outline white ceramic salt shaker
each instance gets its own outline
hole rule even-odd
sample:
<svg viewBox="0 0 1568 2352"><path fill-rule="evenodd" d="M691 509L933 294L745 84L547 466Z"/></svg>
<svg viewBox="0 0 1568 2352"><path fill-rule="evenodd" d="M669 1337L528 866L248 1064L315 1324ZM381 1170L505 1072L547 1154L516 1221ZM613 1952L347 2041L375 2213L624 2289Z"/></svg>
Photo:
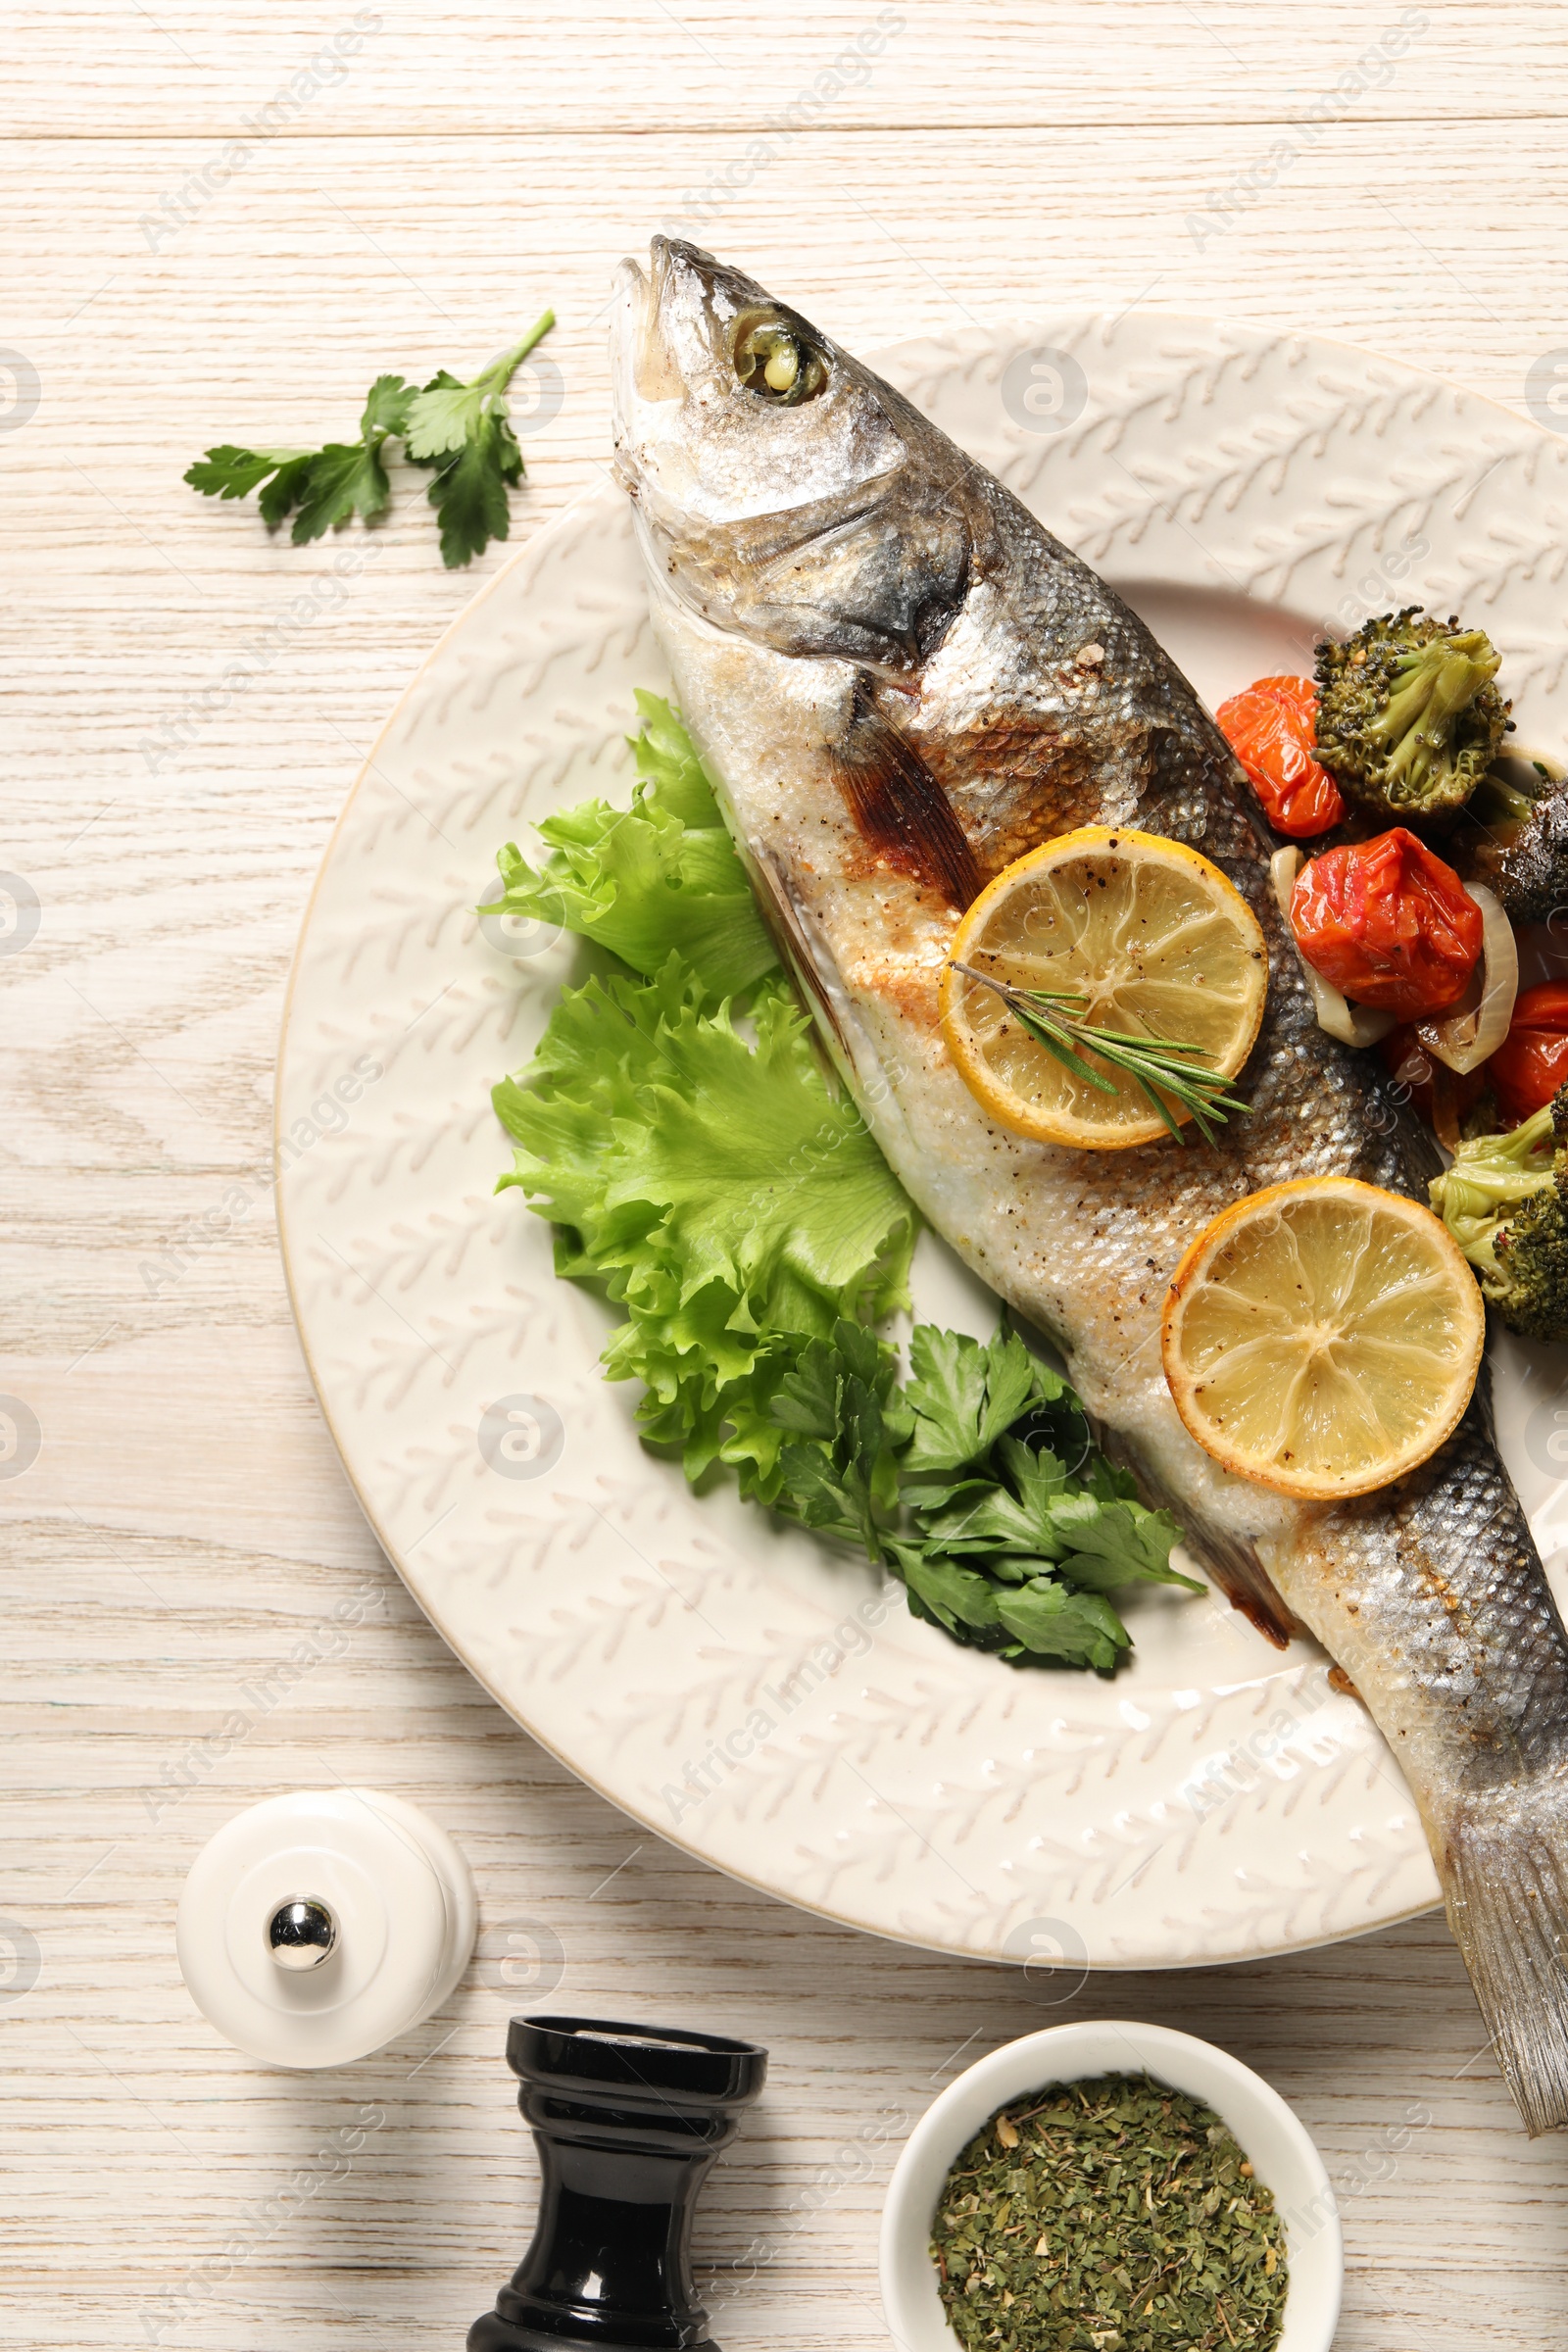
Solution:
<svg viewBox="0 0 1568 2352"><path fill-rule="evenodd" d="M254 2058L301 2071L339 2066L368 2055L419 2023L445 2001L464 1972L474 1944L478 1909L468 1865L447 1833L406 1800L377 1790L339 1788L289 1793L263 1801L226 1824L197 1856L177 1908L176 1944L180 1971L197 2006L223 2036Z"/></svg>

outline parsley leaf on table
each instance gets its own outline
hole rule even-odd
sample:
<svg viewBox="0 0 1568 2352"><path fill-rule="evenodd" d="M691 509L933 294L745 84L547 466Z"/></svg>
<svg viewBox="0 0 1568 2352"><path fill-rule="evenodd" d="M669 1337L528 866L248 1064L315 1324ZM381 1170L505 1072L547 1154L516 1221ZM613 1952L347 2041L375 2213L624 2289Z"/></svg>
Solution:
<svg viewBox="0 0 1568 2352"><path fill-rule="evenodd" d="M260 511L270 528L298 509L290 539L298 545L314 540L357 514L369 520L389 505L390 489L381 454L385 440L402 432L414 390L400 375L378 376L368 395L357 442L327 445L313 451L254 451L229 445L217 446L188 469L183 479L203 494L228 499L245 497L260 488Z"/></svg>
<svg viewBox="0 0 1568 2352"><path fill-rule="evenodd" d="M523 475L522 452L510 423L506 390L516 368L555 322L549 310L517 344L466 384L443 368L411 401L404 437L407 454L414 463L439 468L426 496L440 515L440 542L444 564L451 568L466 564L492 540L506 540L510 530L509 487Z"/></svg>
<svg viewBox="0 0 1568 2352"><path fill-rule="evenodd" d="M368 393L357 441L306 449L252 449L230 444L217 445L187 470L183 480L204 495L235 500L258 492L261 516L272 529L293 513L292 543L305 544L358 516L368 522L388 508L390 487L382 453L388 439L401 439L413 463L438 468L426 496L439 514L442 560L450 568L462 565L510 532L509 490L523 474L522 453L510 423L506 390L516 368L555 322L549 310L517 344L466 384L444 368L422 388L391 372L377 377Z"/></svg>
<svg viewBox="0 0 1568 2352"><path fill-rule="evenodd" d="M510 489L523 474L522 453L505 416L504 403L500 412L492 410L478 419L472 432L450 457L414 461L440 466L426 496L439 514L442 562L449 569L466 565L491 542L505 540L510 534Z"/></svg>
<svg viewBox="0 0 1568 2352"><path fill-rule="evenodd" d="M283 469L307 466L316 453L293 450L255 451L238 445L222 444L210 449L201 460L193 464L182 478L205 495L226 500L245 498Z"/></svg>

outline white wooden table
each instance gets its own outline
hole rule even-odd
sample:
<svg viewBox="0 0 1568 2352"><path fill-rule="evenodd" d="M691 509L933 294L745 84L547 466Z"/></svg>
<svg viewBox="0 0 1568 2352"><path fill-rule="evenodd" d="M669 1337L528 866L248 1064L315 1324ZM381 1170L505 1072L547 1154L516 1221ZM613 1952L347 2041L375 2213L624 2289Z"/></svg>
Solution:
<svg viewBox="0 0 1568 2352"><path fill-rule="evenodd" d="M690 225L857 346L1061 302L1204 308L1366 341L1520 404L1530 362L1568 340L1561 273L1568 46L1553 11L1514 0L1367 10L1360 0L903 0L892 9L801 0L785 15L711 0L474 0L335 13L289 0L14 0L6 13L5 365L0 380L5 602L3 863L38 894L37 936L0 959L5 988L2 1389L37 1414L42 1449L0 1493L6 1527L4 1860L0 1905L19 1955L1 1988L6 2340L24 2345L456 2346L527 2238L532 2169L501 2058L505 2016L533 2000L755 2034L774 2051L770 2089L706 2196L700 2253L728 2347L884 2341L873 2251L882 2185L904 2129L965 2055L1062 2014L1153 2016L1223 2040L1298 2102L1340 2183L1349 2253L1345 2352L1568 2348L1568 2138L1526 2143L1491 2062L1458 1960L1438 1918L1289 1962L1096 1983L1063 2010L1044 2010L1007 1975L860 1939L730 1885L631 1826L546 1757L473 1686L404 1593L361 1520L316 1409L288 1314L268 1194L269 1102L282 986L312 873L362 753L430 641L504 555L446 575L415 483L352 582L331 573L344 541L301 552L268 539L251 510L197 501L178 476L207 443L348 430L374 372L480 363L553 301L565 404L533 439L514 529L525 538L592 480L609 448L602 309L613 261L659 226ZM173 1905L190 1859L219 1823L262 1794L337 1779L398 1790L453 1829L477 1872L490 1955L424 2029L340 2076L293 2078L243 2061L195 2015L173 1964ZM251 1681L292 1654L307 1670L225 1754L205 1743ZM312 1639L337 1600L368 1584L378 1597L340 1655ZM247 646L257 675L224 706L197 698ZM199 1223L238 1181L256 1203L217 1238ZM510 1932L563 1957L537 1972L499 1961ZM331 2139L363 2105L385 2116L350 2158ZM293 2178L304 2210L273 2227L264 2202ZM173 1284L144 1274L174 1244L189 1262Z"/></svg>

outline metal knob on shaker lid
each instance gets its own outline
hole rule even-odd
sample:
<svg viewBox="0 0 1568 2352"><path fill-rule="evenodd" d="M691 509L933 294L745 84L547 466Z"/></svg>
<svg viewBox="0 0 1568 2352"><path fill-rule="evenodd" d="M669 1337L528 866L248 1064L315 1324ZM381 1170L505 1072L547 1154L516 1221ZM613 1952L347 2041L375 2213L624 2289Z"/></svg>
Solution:
<svg viewBox="0 0 1568 2352"><path fill-rule="evenodd" d="M195 2003L222 2035L255 2058L304 2071L341 2065L372 2053L430 2015L453 1991L472 1949L477 1920L474 1890L466 1863L446 1833L407 1801L380 1791L340 1788L269 1798L227 1823L196 1857L181 1896L175 1933L180 1969Z"/></svg>
<svg viewBox="0 0 1568 2352"><path fill-rule="evenodd" d="M329 1958L337 1945L337 1923L328 1905L310 1895L291 1898L278 1908L267 1925L268 1947L275 1964L292 1972L316 1968Z"/></svg>

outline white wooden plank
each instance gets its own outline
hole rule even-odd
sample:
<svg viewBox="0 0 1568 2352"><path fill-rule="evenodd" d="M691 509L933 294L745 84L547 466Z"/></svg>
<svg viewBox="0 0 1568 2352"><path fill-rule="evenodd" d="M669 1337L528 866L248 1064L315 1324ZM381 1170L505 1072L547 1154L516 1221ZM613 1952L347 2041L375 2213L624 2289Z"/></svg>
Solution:
<svg viewBox="0 0 1568 2352"><path fill-rule="evenodd" d="M662 131L703 127L763 139L887 127L1040 125L1080 122L1322 121L1347 111L1379 122L1550 117L1542 78L1561 67L1562 33L1549 12L1506 0L1481 13L1459 0L1390 0L1379 9L1334 0L1308 10L1238 0L1102 0L1090 9L1062 0L989 6L982 0L803 0L783 15L721 0L551 0L523 11L495 0L419 7L282 4L252 15L185 0L133 11L90 0L66 12L17 0L6 108L18 132L82 137L160 134L172 124L210 141L451 132Z"/></svg>

